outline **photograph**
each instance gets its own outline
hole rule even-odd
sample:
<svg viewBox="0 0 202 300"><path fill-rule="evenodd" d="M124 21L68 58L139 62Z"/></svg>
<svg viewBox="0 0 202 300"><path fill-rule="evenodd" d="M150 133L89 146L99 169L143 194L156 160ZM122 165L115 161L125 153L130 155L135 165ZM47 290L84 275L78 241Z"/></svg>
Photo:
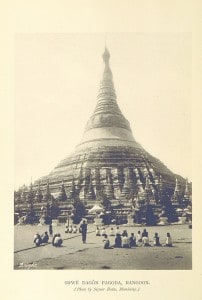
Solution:
<svg viewBox="0 0 202 300"><path fill-rule="evenodd" d="M13 267L14 271L39 270L192 270L192 148L191 143L192 35L188 32L161 32L73 33L56 33L16 33L14 37L14 99L15 103L14 116L14 195L13 199L14 227L14 254Z"/></svg>

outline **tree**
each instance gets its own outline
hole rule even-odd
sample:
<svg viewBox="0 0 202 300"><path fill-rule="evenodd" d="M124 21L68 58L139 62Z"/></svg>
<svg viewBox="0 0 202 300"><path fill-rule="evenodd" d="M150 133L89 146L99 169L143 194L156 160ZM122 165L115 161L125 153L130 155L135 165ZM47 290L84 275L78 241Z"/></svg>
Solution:
<svg viewBox="0 0 202 300"><path fill-rule="evenodd" d="M80 222L82 218L82 217L86 215L86 211L85 206L83 202L77 199L74 202L74 214L72 220L73 218L73 223L77 224L80 223Z"/></svg>
<svg viewBox="0 0 202 300"><path fill-rule="evenodd" d="M171 202L170 199L167 203L166 202L164 206L165 208L165 213L168 219L169 224L170 223L179 221L178 220L178 217L174 207Z"/></svg>
<svg viewBox="0 0 202 300"><path fill-rule="evenodd" d="M155 226L157 221L157 217L155 216L151 205L146 205L145 208L145 213L146 225L149 226Z"/></svg>
<svg viewBox="0 0 202 300"><path fill-rule="evenodd" d="M164 209L166 217L168 218L168 222L170 223L179 221L178 220L178 217L176 213L175 209L171 202L171 195L169 191L169 190L164 189L162 193L162 198L161 203Z"/></svg>

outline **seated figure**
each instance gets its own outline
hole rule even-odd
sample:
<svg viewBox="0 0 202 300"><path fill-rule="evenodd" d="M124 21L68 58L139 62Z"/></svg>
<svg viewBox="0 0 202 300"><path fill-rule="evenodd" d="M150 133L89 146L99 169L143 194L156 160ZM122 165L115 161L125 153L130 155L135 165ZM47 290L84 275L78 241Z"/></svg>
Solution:
<svg viewBox="0 0 202 300"><path fill-rule="evenodd" d="M100 236L101 234L100 235L100 230L98 226L97 225L96 232L96 236Z"/></svg>
<svg viewBox="0 0 202 300"><path fill-rule="evenodd" d="M114 247L119 248L123 247L122 246L122 240L121 235L117 233L116 236L115 240L115 244Z"/></svg>
<svg viewBox="0 0 202 300"><path fill-rule="evenodd" d="M166 242L166 246L168 247L172 247L172 238L170 234L171 233L167 233Z"/></svg>
<svg viewBox="0 0 202 300"><path fill-rule="evenodd" d="M113 227L110 229L110 234L108 235L112 236L115 236L115 233Z"/></svg>
<svg viewBox="0 0 202 300"><path fill-rule="evenodd" d="M49 237L47 232L45 232L41 235L42 243L48 243Z"/></svg>
<svg viewBox="0 0 202 300"><path fill-rule="evenodd" d="M114 248L110 246L110 242L106 234L104 236L104 241L103 239L104 245L104 249L110 249Z"/></svg>
<svg viewBox="0 0 202 300"><path fill-rule="evenodd" d="M115 233L117 234L121 234L121 232L118 226L117 227Z"/></svg>
<svg viewBox="0 0 202 300"><path fill-rule="evenodd" d="M71 233L72 233L73 229L71 224L69 227L69 228L68 232Z"/></svg>
<svg viewBox="0 0 202 300"><path fill-rule="evenodd" d="M57 234L56 238L55 236L54 245L56 247L60 247L62 245L63 241L60 234Z"/></svg>
<svg viewBox="0 0 202 300"><path fill-rule="evenodd" d="M125 235L127 238L128 235L127 230L123 230L122 236L124 237Z"/></svg>
<svg viewBox="0 0 202 300"><path fill-rule="evenodd" d="M161 246L160 241L160 237L159 239L158 233L155 233L154 240L153 241L153 245L156 246Z"/></svg>
<svg viewBox="0 0 202 300"><path fill-rule="evenodd" d="M143 246L148 247L146 246L150 246L149 242L148 231L144 237L143 235L142 242Z"/></svg>
<svg viewBox="0 0 202 300"><path fill-rule="evenodd" d="M102 228L101 233L102 236L105 236L106 235L106 231L105 228Z"/></svg>
<svg viewBox="0 0 202 300"><path fill-rule="evenodd" d="M69 226L67 225L65 226L66 230L65 228L65 233L68 233L69 231Z"/></svg>
<svg viewBox="0 0 202 300"><path fill-rule="evenodd" d="M140 243L142 242L142 236L141 231L138 231L137 236L137 242Z"/></svg>
<svg viewBox="0 0 202 300"><path fill-rule="evenodd" d="M131 248L136 246L136 239L133 232L132 234L131 232L131 235L129 239L129 247Z"/></svg>
<svg viewBox="0 0 202 300"><path fill-rule="evenodd" d="M42 241L41 237L38 232L34 237L34 242L37 247L41 245Z"/></svg>
<svg viewBox="0 0 202 300"><path fill-rule="evenodd" d="M129 248L129 244L130 242L128 236L124 235L122 239L122 247L125 248Z"/></svg>
<svg viewBox="0 0 202 300"><path fill-rule="evenodd" d="M72 230L72 233L77 233L77 228L75 224Z"/></svg>
<svg viewBox="0 0 202 300"><path fill-rule="evenodd" d="M146 229L144 229L142 233L142 237L147 236L147 232L148 233Z"/></svg>

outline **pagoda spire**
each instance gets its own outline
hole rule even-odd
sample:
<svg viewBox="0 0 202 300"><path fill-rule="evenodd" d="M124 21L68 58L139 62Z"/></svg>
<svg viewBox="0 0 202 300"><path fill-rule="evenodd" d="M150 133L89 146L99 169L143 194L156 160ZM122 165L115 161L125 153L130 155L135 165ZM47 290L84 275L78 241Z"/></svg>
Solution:
<svg viewBox="0 0 202 300"><path fill-rule="evenodd" d="M62 201L66 201L67 199L66 191L65 190L64 182L62 179L62 184L61 185L59 194L57 198L57 200Z"/></svg>
<svg viewBox="0 0 202 300"><path fill-rule="evenodd" d="M180 191L179 186L178 179L176 178L175 190L173 191L176 193Z"/></svg>
<svg viewBox="0 0 202 300"><path fill-rule="evenodd" d="M39 182L37 191L35 195L35 201L37 202L41 202L43 198L43 194L42 194L40 186L40 182Z"/></svg>
<svg viewBox="0 0 202 300"><path fill-rule="evenodd" d="M21 201L24 202L26 201L26 196L27 192L26 194L27 190L26 192L26 187L27 186L23 185L21 197Z"/></svg>
<svg viewBox="0 0 202 300"><path fill-rule="evenodd" d="M188 183L188 179L186 178L185 192L184 194L185 196L189 196L189 192Z"/></svg>
<svg viewBox="0 0 202 300"><path fill-rule="evenodd" d="M185 190L183 198L183 202L186 207L190 202L190 197L188 183L188 179L186 178Z"/></svg>
<svg viewBox="0 0 202 300"><path fill-rule="evenodd" d="M125 129L131 133L130 124L123 115L117 103L115 90L114 88L113 77L109 62L110 58L110 53L106 46L104 52L102 56L104 64L104 70L102 79L100 83L100 87L97 98L97 104L93 114L89 120L86 126L85 131L96 128L109 127L116 127ZM134 141L132 137L130 138Z"/></svg>
<svg viewBox="0 0 202 300"><path fill-rule="evenodd" d="M49 180L47 183L46 190L43 196L43 200L46 201L50 201L52 198L49 185Z"/></svg>

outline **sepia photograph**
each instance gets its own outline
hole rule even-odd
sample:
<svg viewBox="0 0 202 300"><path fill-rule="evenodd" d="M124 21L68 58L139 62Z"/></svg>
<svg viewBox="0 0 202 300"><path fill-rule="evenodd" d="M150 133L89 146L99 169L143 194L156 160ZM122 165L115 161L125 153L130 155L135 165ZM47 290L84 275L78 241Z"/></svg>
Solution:
<svg viewBox="0 0 202 300"><path fill-rule="evenodd" d="M6 300L58 299L63 300L133 299L144 300L161 299L198 300L202 298L201 279L201 181L201 95L202 53L201 16L202 2L195 0L144 1L132 0L34 0L0 1L0 126L1 187L0 191L1 233L1 297Z"/></svg>
<svg viewBox="0 0 202 300"><path fill-rule="evenodd" d="M14 53L15 143L15 165L14 210L14 270L192 270L192 204L191 133L192 33L137 33L16 33L14 40Z"/></svg>

